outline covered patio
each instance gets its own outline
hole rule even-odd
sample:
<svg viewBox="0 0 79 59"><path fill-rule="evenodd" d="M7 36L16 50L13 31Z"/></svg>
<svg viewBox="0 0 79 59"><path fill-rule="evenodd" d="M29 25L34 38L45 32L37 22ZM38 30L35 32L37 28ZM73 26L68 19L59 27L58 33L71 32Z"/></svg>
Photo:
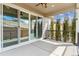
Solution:
<svg viewBox="0 0 79 59"><path fill-rule="evenodd" d="M78 28L79 24L79 4L71 3L58 3L60 4L56 3L50 3L52 4L46 3L16 3L8 4L10 3L6 3L4 4L0 4L0 10L1 8L0 13L1 11L0 15L3 17L0 17L1 21L0 26L0 56L78 56L79 54L79 46L78 48L79 42L79 26ZM46 6L43 6L44 5Z"/></svg>

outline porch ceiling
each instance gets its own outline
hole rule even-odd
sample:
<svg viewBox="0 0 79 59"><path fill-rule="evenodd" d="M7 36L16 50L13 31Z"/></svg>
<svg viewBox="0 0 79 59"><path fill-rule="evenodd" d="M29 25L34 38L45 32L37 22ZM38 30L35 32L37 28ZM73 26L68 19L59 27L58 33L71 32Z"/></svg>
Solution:
<svg viewBox="0 0 79 59"><path fill-rule="evenodd" d="M34 6L38 3L16 3L14 4L24 8L34 12L37 13L38 13L44 16L50 16L58 13L61 12L69 10L75 7L75 4L73 3L48 3L48 7L47 8L43 8L41 5L37 6ZM52 6L53 4L53 8Z"/></svg>

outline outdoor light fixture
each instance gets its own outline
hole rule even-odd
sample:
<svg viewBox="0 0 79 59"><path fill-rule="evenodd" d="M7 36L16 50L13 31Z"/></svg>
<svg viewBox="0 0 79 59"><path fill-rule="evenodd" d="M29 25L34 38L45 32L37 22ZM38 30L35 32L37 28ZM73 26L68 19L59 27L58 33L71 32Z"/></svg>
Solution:
<svg viewBox="0 0 79 59"><path fill-rule="evenodd" d="M35 5L38 6L40 5L45 8L50 7L54 7L56 5L49 3L39 3Z"/></svg>

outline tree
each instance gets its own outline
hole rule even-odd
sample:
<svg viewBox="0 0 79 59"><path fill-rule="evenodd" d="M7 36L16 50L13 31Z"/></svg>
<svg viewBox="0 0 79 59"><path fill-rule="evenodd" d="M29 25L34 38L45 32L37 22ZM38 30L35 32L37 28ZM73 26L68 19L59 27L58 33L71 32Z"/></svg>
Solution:
<svg viewBox="0 0 79 59"><path fill-rule="evenodd" d="M55 22L51 21L50 29L51 39L55 38L54 37L54 23Z"/></svg>
<svg viewBox="0 0 79 59"><path fill-rule="evenodd" d="M73 44L75 44L76 32L76 21L75 17L72 21L71 33L71 39Z"/></svg>
<svg viewBox="0 0 79 59"><path fill-rule="evenodd" d="M58 19L56 23L56 40L59 41L61 40L61 36L60 27L60 19Z"/></svg>
<svg viewBox="0 0 79 59"><path fill-rule="evenodd" d="M68 19L65 19L63 25L63 35L64 41L65 43L68 39L69 41L69 28L68 23Z"/></svg>

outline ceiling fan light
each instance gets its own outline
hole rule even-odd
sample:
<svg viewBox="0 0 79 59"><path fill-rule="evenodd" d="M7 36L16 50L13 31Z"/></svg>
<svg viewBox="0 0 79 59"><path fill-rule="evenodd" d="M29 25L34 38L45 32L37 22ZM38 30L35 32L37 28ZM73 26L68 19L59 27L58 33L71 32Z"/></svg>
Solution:
<svg viewBox="0 0 79 59"><path fill-rule="evenodd" d="M51 7L55 7L55 5L51 5Z"/></svg>

